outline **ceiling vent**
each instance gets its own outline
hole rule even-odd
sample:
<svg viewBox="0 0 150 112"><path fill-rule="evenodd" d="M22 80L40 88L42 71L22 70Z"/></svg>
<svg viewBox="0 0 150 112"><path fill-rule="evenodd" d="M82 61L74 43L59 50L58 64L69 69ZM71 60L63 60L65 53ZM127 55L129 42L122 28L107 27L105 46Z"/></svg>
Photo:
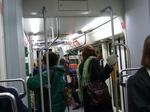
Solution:
<svg viewBox="0 0 150 112"><path fill-rule="evenodd" d="M88 4L87 0L59 0L58 5L60 6L58 6L60 11L87 11L88 9Z"/></svg>

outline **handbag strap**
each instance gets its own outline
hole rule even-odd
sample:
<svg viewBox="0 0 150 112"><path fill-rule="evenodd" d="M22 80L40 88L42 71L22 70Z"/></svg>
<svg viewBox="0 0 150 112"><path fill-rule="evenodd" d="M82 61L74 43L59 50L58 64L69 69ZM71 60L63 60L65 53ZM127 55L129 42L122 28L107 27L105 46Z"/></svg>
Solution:
<svg viewBox="0 0 150 112"><path fill-rule="evenodd" d="M91 78L92 68L92 63L95 58L91 60L90 65L90 67L89 76L90 74L89 78L89 82L91 82Z"/></svg>

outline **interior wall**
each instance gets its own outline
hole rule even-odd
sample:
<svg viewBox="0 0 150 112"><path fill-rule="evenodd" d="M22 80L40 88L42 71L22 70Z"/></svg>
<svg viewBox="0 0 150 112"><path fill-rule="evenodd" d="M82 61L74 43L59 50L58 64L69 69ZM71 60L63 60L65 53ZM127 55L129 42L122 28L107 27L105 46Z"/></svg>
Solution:
<svg viewBox="0 0 150 112"><path fill-rule="evenodd" d="M25 62L24 42L23 30L22 23L23 16L22 11L22 0L3 0L4 5L4 34L5 46L6 58L6 62L7 78L11 79L18 78L23 78L25 81L26 79ZM12 83L8 86L12 86L17 88L19 92L21 91L22 93L22 85L17 83ZM27 98L24 98L23 100L26 105L27 103Z"/></svg>
<svg viewBox="0 0 150 112"><path fill-rule="evenodd" d="M127 43L131 53L131 67L136 67L140 66L141 57L142 55L143 43L145 39L150 33L149 34L150 28L150 0L125 0L125 20L126 24L127 38Z"/></svg>
<svg viewBox="0 0 150 112"><path fill-rule="evenodd" d="M6 79L6 74L5 76L6 72L6 68L5 70L6 67L5 62L5 56L4 43L4 38L3 25L3 18L2 11L2 7L0 7L0 54L1 52L0 59L0 64L1 62L0 67L0 79ZM2 0L0 0L0 6L2 6Z"/></svg>

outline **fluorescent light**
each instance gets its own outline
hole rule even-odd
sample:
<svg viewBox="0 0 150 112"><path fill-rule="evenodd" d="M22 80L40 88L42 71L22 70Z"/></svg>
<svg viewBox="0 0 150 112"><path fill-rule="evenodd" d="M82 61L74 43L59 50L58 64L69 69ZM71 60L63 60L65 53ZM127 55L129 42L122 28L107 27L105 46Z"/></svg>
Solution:
<svg viewBox="0 0 150 112"><path fill-rule="evenodd" d="M39 23L40 25L40 19L36 18L33 18L29 20L30 24L31 32L35 33L39 32L40 28Z"/></svg>
<svg viewBox="0 0 150 112"><path fill-rule="evenodd" d="M70 36L69 35L69 40L72 40L76 37L80 35L76 33L74 34Z"/></svg>
<svg viewBox="0 0 150 112"><path fill-rule="evenodd" d="M93 21L87 25L82 28L81 30L84 32L92 28L102 24L103 23L109 20L111 18L109 17L99 17L97 18Z"/></svg>
<svg viewBox="0 0 150 112"><path fill-rule="evenodd" d="M94 32L92 36L94 41L98 41L98 40L107 38L112 36L111 22L109 22L107 23L93 31ZM115 18L113 22L114 24L114 35L116 35L122 33L122 30L119 19L117 18ZM98 37L100 38L97 38Z"/></svg>
<svg viewBox="0 0 150 112"><path fill-rule="evenodd" d="M38 40L38 36L37 35L35 36L33 35L32 37L34 41L35 44Z"/></svg>
<svg viewBox="0 0 150 112"><path fill-rule="evenodd" d="M109 19L110 21L110 17L99 17L97 18L93 21L82 28L81 31L84 32L98 26L108 21ZM76 33L74 34L70 36L69 35L69 40L72 40L81 34ZM80 31L80 30L79 29L79 31Z"/></svg>
<svg viewBox="0 0 150 112"><path fill-rule="evenodd" d="M37 12L31 12L31 15L37 15Z"/></svg>
<svg viewBox="0 0 150 112"><path fill-rule="evenodd" d="M64 45L61 44L59 45L56 46L58 47L62 47Z"/></svg>

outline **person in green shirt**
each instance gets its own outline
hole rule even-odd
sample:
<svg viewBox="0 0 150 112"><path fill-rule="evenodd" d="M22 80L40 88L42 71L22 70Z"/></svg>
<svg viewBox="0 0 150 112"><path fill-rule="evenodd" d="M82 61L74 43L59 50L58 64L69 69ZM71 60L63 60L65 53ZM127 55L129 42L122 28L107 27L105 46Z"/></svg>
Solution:
<svg viewBox="0 0 150 112"><path fill-rule="evenodd" d="M48 84L48 75L50 75L51 87L51 96L52 108L52 112L65 112L66 104L65 95L64 86L64 82L62 78L62 76L65 72L64 69L61 68L57 66L58 58L56 54L52 52L49 52L48 57L49 55L49 64L50 74L47 74L47 70L42 73L43 82L43 86L44 85ZM41 112L41 105L40 86L40 75L35 75L35 76L28 79L27 84L30 89L35 91L35 98L36 112ZM50 101L44 101L44 104L45 112L49 112L49 107L47 109L46 105L49 106L48 102ZM48 69L46 63L46 55L44 55L43 58L42 62L44 66L44 67ZM45 96L48 97L48 96L49 95L45 95L45 92L44 92L44 99L48 99L49 98L45 98ZM48 94L48 92L46 92L46 94Z"/></svg>

